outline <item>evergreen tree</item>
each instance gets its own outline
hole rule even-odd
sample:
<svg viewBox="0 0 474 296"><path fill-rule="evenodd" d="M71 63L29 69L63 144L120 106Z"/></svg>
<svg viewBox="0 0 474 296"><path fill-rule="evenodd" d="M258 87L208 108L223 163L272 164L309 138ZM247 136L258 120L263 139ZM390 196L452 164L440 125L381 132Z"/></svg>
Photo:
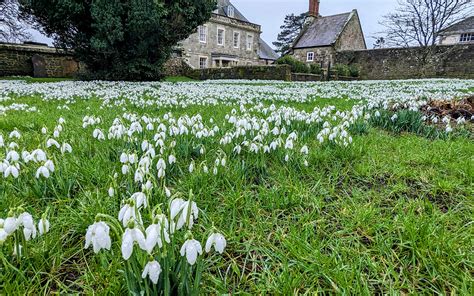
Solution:
<svg viewBox="0 0 474 296"><path fill-rule="evenodd" d="M300 33L304 26L307 13L303 13L299 15L290 14L286 16L283 25L279 28L283 30L279 34L276 42L273 42L273 44L276 48L276 51L283 55L290 49L293 42Z"/></svg>
<svg viewBox="0 0 474 296"><path fill-rule="evenodd" d="M93 78L116 80L154 80L162 78L162 67L169 57L174 46L180 41L185 39L200 25L208 20L216 5L215 0L54 0L20 0L23 16L29 16L46 35L53 38L57 47L73 50L75 56L86 65Z"/></svg>

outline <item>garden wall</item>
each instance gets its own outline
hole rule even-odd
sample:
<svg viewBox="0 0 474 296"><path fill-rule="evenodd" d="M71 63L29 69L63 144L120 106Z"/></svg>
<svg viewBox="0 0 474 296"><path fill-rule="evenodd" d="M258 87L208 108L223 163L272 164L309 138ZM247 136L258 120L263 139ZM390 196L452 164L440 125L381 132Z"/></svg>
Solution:
<svg viewBox="0 0 474 296"><path fill-rule="evenodd" d="M44 45L18 44L4 44L0 43L0 76L24 76L47 77L56 77L60 78L65 77L73 77L80 69L80 65L71 55L59 50ZM33 61L35 61L36 67L33 67Z"/></svg>
<svg viewBox="0 0 474 296"><path fill-rule="evenodd" d="M259 80L276 80L291 81L292 77L291 72L291 67L288 65L272 65L268 66L240 66L229 68L219 68L197 69L191 70L185 75L191 78L198 80L203 80L236 79Z"/></svg>
<svg viewBox="0 0 474 296"><path fill-rule="evenodd" d="M359 66L360 72L360 77L363 79L373 80L394 79L438 78L465 78L474 79L474 44L469 45L438 46L431 48L422 48L418 47L410 48L379 49L371 50L345 51L336 53L336 63Z"/></svg>

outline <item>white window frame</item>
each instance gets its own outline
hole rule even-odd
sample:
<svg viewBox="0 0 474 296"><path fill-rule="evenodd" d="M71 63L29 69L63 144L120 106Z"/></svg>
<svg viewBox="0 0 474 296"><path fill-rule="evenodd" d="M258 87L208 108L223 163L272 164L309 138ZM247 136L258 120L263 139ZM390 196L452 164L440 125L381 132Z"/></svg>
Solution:
<svg viewBox="0 0 474 296"><path fill-rule="evenodd" d="M247 34L246 43L246 50L248 51L252 51L254 46L254 35L252 34ZM250 42L251 40L251 44Z"/></svg>
<svg viewBox="0 0 474 296"><path fill-rule="evenodd" d="M236 48L240 48L241 40L241 32L239 31L234 31L233 34L233 47ZM236 35L238 36L236 41ZM237 46L236 44L237 42Z"/></svg>
<svg viewBox="0 0 474 296"><path fill-rule="evenodd" d="M307 52L307 62L313 62L314 60L314 52Z"/></svg>
<svg viewBox="0 0 474 296"><path fill-rule="evenodd" d="M464 33L460 35L460 40L459 42L461 43L474 42L474 33Z"/></svg>
<svg viewBox="0 0 474 296"><path fill-rule="evenodd" d="M206 56L199 56L199 69L207 69L209 64L208 65L209 61L209 58ZM201 62L202 59L205 60L205 64L203 68Z"/></svg>
<svg viewBox="0 0 474 296"><path fill-rule="evenodd" d="M230 4L227 8L227 13L228 17L233 18L234 18L235 14L235 10L233 6L231 5Z"/></svg>
<svg viewBox="0 0 474 296"><path fill-rule="evenodd" d="M220 46L225 46L225 28L221 27L217 27L217 45ZM219 43L219 32L222 31L222 43Z"/></svg>
<svg viewBox="0 0 474 296"><path fill-rule="evenodd" d="M208 26L207 25L203 25L198 27L198 34L199 42L202 43L207 43L208 30ZM204 36L204 40L200 38L203 36ZM204 31L201 31L202 30Z"/></svg>

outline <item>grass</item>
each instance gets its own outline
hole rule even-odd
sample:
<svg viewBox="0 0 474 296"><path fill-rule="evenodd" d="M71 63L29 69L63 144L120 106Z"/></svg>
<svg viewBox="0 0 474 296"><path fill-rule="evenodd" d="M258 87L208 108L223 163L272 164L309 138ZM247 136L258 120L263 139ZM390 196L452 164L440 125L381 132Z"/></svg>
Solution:
<svg viewBox="0 0 474 296"><path fill-rule="evenodd" d="M470 295L473 289L474 256L472 252L473 233L472 216L474 208L474 145L471 139L464 137L433 139L403 128L395 131L375 124L367 127L354 140L354 144L345 149L329 146L311 150L309 168L293 162L282 166L282 155L270 156L261 161L250 159L243 168L241 161L230 161L229 168L215 178L177 173L169 178L173 190L184 195L192 188L200 208L211 217L214 225L227 236L228 246L223 258L212 258L202 283L203 294L302 294L306 293L351 294L449 294ZM67 112L34 96L16 98L18 102L34 102L42 113L12 113L0 118L0 133L5 135L15 127L22 132L28 148L35 148L40 139L37 131L45 125L51 130L60 116L66 118L65 135L75 152L58 163L57 174L37 187L34 182L5 180L0 181L0 217L5 217L10 207L23 205L38 217L47 206L51 207L51 232L40 242L44 245L32 251L32 259L13 268L0 264L0 290L7 295L32 294L125 294L121 257L118 253L95 255L83 249L85 232L97 213L117 213L121 200L107 196L111 172L117 170L117 158L124 144L115 142L97 142L89 140L91 131L80 126L84 115L99 113L106 123L122 113L118 108L100 112L99 100L77 101ZM224 106L217 108L191 108L172 110L176 114L200 114L205 118L223 118L232 107ZM298 108L311 110L315 106L335 105L339 109L348 110L356 102L343 99L328 101L321 99L313 103L292 104ZM159 116L170 110L149 110L145 114ZM143 114L144 110L128 106L128 111ZM314 138L307 143L311 147L318 146ZM217 150L218 146L209 146L208 151ZM178 82L178 77L167 81Z"/></svg>

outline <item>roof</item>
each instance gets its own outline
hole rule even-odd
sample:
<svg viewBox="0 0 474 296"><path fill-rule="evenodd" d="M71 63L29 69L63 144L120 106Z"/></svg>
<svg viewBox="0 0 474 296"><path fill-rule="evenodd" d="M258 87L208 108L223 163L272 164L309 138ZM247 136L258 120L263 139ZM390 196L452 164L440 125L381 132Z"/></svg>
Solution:
<svg viewBox="0 0 474 296"><path fill-rule="evenodd" d="M250 22L230 1L231 0L218 0L217 7L216 11L213 12L217 14L228 17L230 17L228 14L228 7L231 6L234 8L234 16L233 18L246 22Z"/></svg>
<svg viewBox="0 0 474 296"><path fill-rule="evenodd" d="M280 57L279 56L264 40L260 38L260 44L258 54L260 58L260 59L267 60L276 60Z"/></svg>
<svg viewBox="0 0 474 296"><path fill-rule="evenodd" d="M334 44L344 29L346 25L353 15L354 11L353 12L321 17L316 18L312 23L305 28L297 39L293 47L294 48L304 48L313 47L328 46Z"/></svg>
<svg viewBox="0 0 474 296"><path fill-rule="evenodd" d="M474 32L474 16L465 19L450 26L443 30L438 34L443 35L457 33Z"/></svg>

